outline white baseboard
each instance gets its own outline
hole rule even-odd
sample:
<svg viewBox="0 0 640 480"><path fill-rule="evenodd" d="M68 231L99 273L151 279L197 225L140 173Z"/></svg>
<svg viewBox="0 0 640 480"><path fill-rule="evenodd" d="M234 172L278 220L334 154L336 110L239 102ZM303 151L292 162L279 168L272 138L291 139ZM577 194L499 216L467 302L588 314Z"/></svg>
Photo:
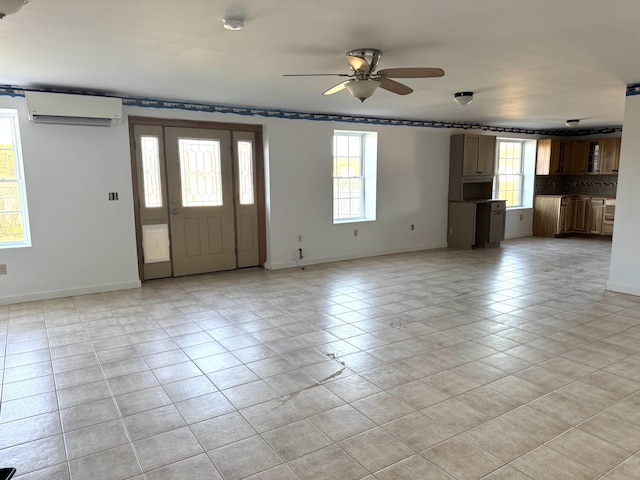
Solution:
<svg viewBox="0 0 640 480"><path fill-rule="evenodd" d="M324 257L306 257L302 260L290 260L282 262L265 262L265 269L275 270L289 268L301 267L325 263L371 257L394 254L405 253L442 248L446 248L448 244L444 243L430 244L407 248L382 250L373 252L359 252L347 255L343 255Z"/></svg>
<svg viewBox="0 0 640 480"><path fill-rule="evenodd" d="M608 282L605 289L615 292L633 295L636 296L640 296L640 286L636 285L626 285L620 284L613 282Z"/></svg>
<svg viewBox="0 0 640 480"><path fill-rule="evenodd" d="M141 288L141 281L136 281L111 284L97 285L91 286L57 290L52 290L4 297L0 297L0 305L4 305L34 301L45 300L73 296L100 293L112 291L136 288Z"/></svg>
<svg viewBox="0 0 640 480"><path fill-rule="evenodd" d="M527 233L517 233L509 235L505 235L505 240L520 238L532 237L533 236L533 232L529 232Z"/></svg>

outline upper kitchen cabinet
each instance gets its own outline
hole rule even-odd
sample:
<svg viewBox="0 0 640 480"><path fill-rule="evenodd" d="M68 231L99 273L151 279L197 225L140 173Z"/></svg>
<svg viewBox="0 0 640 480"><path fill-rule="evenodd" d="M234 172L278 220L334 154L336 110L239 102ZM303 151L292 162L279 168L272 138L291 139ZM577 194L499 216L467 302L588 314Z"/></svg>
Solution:
<svg viewBox="0 0 640 480"><path fill-rule="evenodd" d="M573 174L582 174L587 173L587 169L589 156L589 150L590 142L587 140L577 140L573 141L570 141L570 148L568 149L569 157L569 171ZM566 156L567 151L565 151Z"/></svg>
<svg viewBox="0 0 640 480"><path fill-rule="evenodd" d="M566 141L557 139L541 139L537 141L536 170L536 175L556 175L568 173L568 162L566 162L565 153Z"/></svg>
<svg viewBox="0 0 640 480"><path fill-rule="evenodd" d="M620 149L620 138L608 138L604 139L580 140L542 139L537 141L536 175L558 175L569 174L573 175L590 174L617 174L618 170Z"/></svg>
<svg viewBox="0 0 640 480"><path fill-rule="evenodd" d="M493 181L495 158L496 136L469 135L451 135L450 147L449 201L466 201L484 199L491 199L493 192Z"/></svg>
<svg viewBox="0 0 640 480"><path fill-rule="evenodd" d="M471 135L465 134L463 135L453 135L451 138L451 166L457 169L462 176L480 176L491 177L494 175L496 136Z"/></svg>
<svg viewBox="0 0 640 480"><path fill-rule="evenodd" d="M622 138L608 138L600 140L600 173L607 174L618 174L621 139Z"/></svg>

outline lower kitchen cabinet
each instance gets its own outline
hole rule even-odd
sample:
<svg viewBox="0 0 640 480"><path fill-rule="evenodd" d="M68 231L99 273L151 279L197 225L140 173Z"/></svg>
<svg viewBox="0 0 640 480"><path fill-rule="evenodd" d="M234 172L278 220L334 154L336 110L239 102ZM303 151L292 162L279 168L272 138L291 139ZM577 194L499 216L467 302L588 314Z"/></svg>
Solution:
<svg viewBox="0 0 640 480"><path fill-rule="evenodd" d="M603 227L605 204L605 198L591 198L590 201L589 226L588 234L594 234L603 235Z"/></svg>
<svg viewBox="0 0 640 480"><path fill-rule="evenodd" d="M589 216L588 205L590 201L590 198L580 197L573 197L568 200L574 204L572 221L572 227L570 231L577 233L586 233L588 229Z"/></svg>
<svg viewBox="0 0 640 480"><path fill-rule="evenodd" d="M543 237L553 237L566 234L577 233L603 235L612 235L615 209L615 199L606 199L601 197L546 195L544 196L536 196L534 202L534 212L533 235ZM609 208L607 216L606 202L613 206Z"/></svg>
<svg viewBox="0 0 640 480"><path fill-rule="evenodd" d="M470 249L474 247L488 247L499 246L505 235L506 201L502 200L486 200L488 201L449 202L448 235L448 246L454 248Z"/></svg>
<svg viewBox="0 0 640 480"><path fill-rule="evenodd" d="M562 196L535 196L534 203L533 235L539 237L554 237L563 233L567 227L566 223L567 219L567 207L566 203L561 208Z"/></svg>

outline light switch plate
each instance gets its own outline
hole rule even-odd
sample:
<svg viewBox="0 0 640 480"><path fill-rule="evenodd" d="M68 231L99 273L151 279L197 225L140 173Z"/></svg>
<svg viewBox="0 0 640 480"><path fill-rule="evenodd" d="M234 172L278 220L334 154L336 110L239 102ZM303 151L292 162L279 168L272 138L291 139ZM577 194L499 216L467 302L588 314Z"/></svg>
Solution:
<svg viewBox="0 0 640 480"><path fill-rule="evenodd" d="M7 268L6 264L0 264L0 275L4 275L7 274Z"/></svg>

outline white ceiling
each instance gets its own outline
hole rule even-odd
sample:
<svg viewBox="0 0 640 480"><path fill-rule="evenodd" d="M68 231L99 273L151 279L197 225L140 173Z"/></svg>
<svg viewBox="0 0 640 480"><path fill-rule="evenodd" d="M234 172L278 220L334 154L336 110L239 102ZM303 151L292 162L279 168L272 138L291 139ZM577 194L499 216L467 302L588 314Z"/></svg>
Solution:
<svg viewBox="0 0 640 480"><path fill-rule="evenodd" d="M230 105L264 107L309 112L320 112L530 128L564 128L564 120L578 117L586 128L622 125L626 86L640 81L640 2L636 0L231 0L31 0L21 11L0 21L0 85L78 89L113 94ZM446 73L443 78L399 80L416 90L405 97L380 89L362 104L345 91L327 97L320 93L342 80L338 77L281 77L293 73L349 73L344 53L352 48L380 48L382 56L379 68L412 67L442 67ZM245 30L235 32L222 29L222 17L237 15L245 17ZM476 92L474 102L464 108L451 101L455 92L465 90Z"/></svg>

